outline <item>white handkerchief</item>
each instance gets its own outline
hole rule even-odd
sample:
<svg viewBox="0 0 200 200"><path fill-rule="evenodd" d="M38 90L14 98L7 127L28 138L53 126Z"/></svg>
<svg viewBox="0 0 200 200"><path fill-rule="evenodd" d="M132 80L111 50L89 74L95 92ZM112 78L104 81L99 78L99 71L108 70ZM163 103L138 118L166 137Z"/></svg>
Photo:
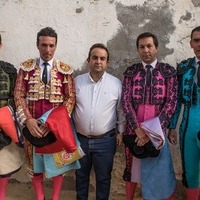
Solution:
<svg viewBox="0 0 200 200"><path fill-rule="evenodd" d="M157 150L161 149L164 146L165 140L164 134L161 127L160 121L158 117L156 117L145 121L141 123L141 128L142 128L147 131L147 134L153 144Z"/></svg>

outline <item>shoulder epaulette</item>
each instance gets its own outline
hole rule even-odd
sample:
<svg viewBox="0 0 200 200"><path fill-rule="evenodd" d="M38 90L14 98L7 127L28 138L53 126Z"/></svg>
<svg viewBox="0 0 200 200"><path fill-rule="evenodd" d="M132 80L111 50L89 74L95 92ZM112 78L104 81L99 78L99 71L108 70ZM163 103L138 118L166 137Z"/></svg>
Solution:
<svg viewBox="0 0 200 200"><path fill-rule="evenodd" d="M20 66L24 71L28 72L33 70L36 65L36 63L35 59L30 59L26 61L25 61L20 64Z"/></svg>
<svg viewBox="0 0 200 200"><path fill-rule="evenodd" d="M8 74L16 74L17 73L17 69L14 67L15 66L7 62L1 61L0 60L0 65L4 71Z"/></svg>
<svg viewBox="0 0 200 200"><path fill-rule="evenodd" d="M73 73L73 69L70 67L71 66L67 64L60 61L57 61L57 67L59 72L66 75L67 74L72 74Z"/></svg>
<svg viewBox="0 0 200 200"><path fill-rule="evenodd" d="M188 71L188 70L192 68L192 65L195 60L194 58L187 58L189 59L185 60L178 64L177 69L177 75L179 75L183 74Z"/></svg>
<svg viewBox="0 0 200 200"><path fill-rule="evenodd" d="M124 73L124 76L133 77L136 75L141 67L141 64L139 63L137 64L133 64L132 66L128 67Z"/></svg>
<svg viewBox="0 0 200 200"><path fill-rule="evenodd" d="M160 65L160 71L163 76L167 78L172 77L175 75L176 75L177 72L175 68L172 66L166 63L162 63L158 64Z"/></svg>

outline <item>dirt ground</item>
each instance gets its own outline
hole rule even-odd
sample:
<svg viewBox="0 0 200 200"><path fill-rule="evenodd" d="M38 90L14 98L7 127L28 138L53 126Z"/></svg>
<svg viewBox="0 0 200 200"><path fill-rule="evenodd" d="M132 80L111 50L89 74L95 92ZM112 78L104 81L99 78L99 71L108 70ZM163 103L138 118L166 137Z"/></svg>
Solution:
<svg viewBox="0 0 200 200"><path fill-rule="evenodd" d="M35 198L33 188L29 178L27 177L26 172L26 165L17 174L13 176L9 183L7 193L7 200L34 200ZM123 180L122 181L122 176L125 165L124 159L123 148L119 148L116 154L115 158L112 176L112 181L110 195L110 200L125 200L125 184ZM76 200L75 185L75 180L74 171L71 171L66 174L64 181L63 188L62 188L60 200ZM180 180L181 176L180 163L180 156L173 155L177 180L177 185L174 197L174 200L186 200L185 191L182 185ZM45 200L51 200L51 195L52 189L51 180L45 180L44 182L45 196ZM90 182L89 200L95 200L95 179L94 174L92 171ZM134 200L142 200L140 187L138 187L135 196ZM177 148L171 149L174 153L178 152Z"/></svg>
<svg viewBox="0 0 200 200"><path fill-rule="evenodd" d="M24 183L19 182L15 180L10 180L9 186L7 192L7 200L33 200L35 199L34 192L32 186L30 182ZM75 194L74 180L73 178L65 177L65 180L61 194L60 200L74 200L76 199ZM118 189L113 186L111 190L110 199L111 200L125 200L125 196L124 191L119 192L115 190ZM177 184L177 188L175 194L174 200L186 200L185 193L182 187L180 182L178 180ZM45 198L46 200L50 200L51 198L51 191L52 193L51 186L51 182L49 181L45 181ZM91 187L90 190L89 196L89 200L95 200L95 191L93 187ZM142 200L141 195L140 188L137 188L137 191L134 200Z"/></svg>

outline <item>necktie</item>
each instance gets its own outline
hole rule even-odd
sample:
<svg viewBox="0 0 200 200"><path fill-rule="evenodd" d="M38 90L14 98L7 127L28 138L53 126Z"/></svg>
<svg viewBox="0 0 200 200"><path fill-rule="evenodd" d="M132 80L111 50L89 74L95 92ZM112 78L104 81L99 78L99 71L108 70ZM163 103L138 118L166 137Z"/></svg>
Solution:
<svg viewBox="0 0 200 200"><path fill-rule="evenodd" d="M47 67L48 63L46 62L44 62L43 65L44 67L42 76L42 80L44 84L47 84Z"/></svg>
<svg viewBox="0 0 200 200"><path fill-rule="evenodd" d="M148 87L151 85L151 70L152 66L150 65L146 65L147 70L146 73L146 83Z"/></svg>
<svg viewBox="0 0 200 200"><path fill-rule="evenodd" d="M197 76L197 84L200 88L200 60L198 63Z"/></svg>

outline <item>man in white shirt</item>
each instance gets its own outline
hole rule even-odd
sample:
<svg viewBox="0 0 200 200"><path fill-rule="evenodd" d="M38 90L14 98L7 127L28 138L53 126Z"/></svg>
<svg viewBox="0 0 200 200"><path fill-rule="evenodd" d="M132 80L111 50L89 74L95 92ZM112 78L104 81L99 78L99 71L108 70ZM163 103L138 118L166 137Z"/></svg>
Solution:
<svg viewBox="0 0 200 200"><path fill-rule="evenodd" d="M73 118L74 118L75 126L82 148L86 155L80 160L81 166L80 170L76 170L76 182L77 200L88 200L89 179L91 169L93 165L96 178L96 200L108 200L109 198L111 175L113 164L113 160L116 149L116 144L120 145L122 141L122 133L124 132L125 124L125 119L121 104L121 94L122 86L120 80L106 72L106 68L108 67L109 59L109 53L107 47L98 43L93 45L90 49L87 60L89 68L89 73L83 74L75 78L76 98L76 103Z"/></svg>

